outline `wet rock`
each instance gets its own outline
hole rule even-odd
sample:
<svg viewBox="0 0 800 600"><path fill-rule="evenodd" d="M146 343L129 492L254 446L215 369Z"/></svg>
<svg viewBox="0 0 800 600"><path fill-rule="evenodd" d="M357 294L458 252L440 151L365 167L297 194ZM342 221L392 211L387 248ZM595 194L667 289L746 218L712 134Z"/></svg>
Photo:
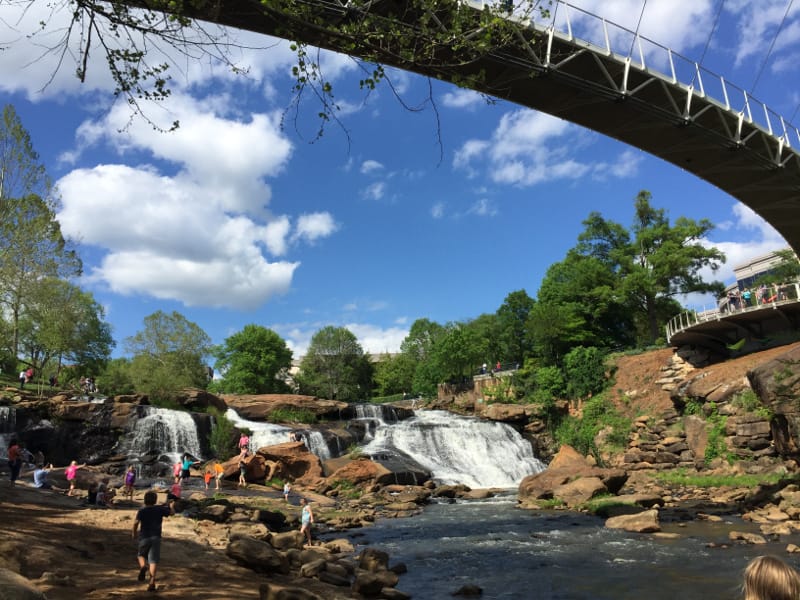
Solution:
<svg viewBox="0 0 800 600"><path fill-rule="evenodd" d="M273 585L268 583L264 583L259 586L260 600L324 600L320 596L304 589L295 587L289 588L277 588Z"/></svg>
<svg viewBox="0 0 800 600"><path fill-rule="evenodd" d="M456 596L463 596L468 597L481 596L483 592L482 588L480 586L473 584L466 584L451 594L451 595Z"/></svg>
<svg viewBox="0 0 800 600"><path fill-rule="evenodd" d="M660 531L660 526L658 512L655 508L634 514L626 515L621 515L609 518L604 525L611 529L622 529L626 531L637 533L650 533Z"/></svg>

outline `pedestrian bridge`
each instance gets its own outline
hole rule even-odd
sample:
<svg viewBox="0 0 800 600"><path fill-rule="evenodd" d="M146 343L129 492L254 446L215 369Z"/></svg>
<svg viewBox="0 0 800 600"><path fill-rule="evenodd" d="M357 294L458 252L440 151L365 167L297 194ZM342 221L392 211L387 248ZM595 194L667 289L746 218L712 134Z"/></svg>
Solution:
<svg viewBox="0 0 800 600"><path fill-rule="evenodd" d="M726 304L723 309L699 312L687 311L672 318L666 326L666 335L668 343L675 347L690 346L705 348L724 358L736 356L800 340L800 284L794 283L775 290L765 302L754 297L751 303Z"/></svg>
<svg viewBox="0 0 800 600"><path fill-rule="evenodd" d="M560 0L553 0L548 15L503 13L513 33L483 52L455 49L456 40L476 38L485 33L480 18L482 11L499 6L474 0L435 3L436 10L421 11L420 5L402 0L297 0L293 3L221 0L190 10L190 16L228 26L289 39L367 59L450 82L568 120L651 153L715 185L754 210L779 231L796 251L800 245L800 130L743 89L660 44ZM423 58L410 51L403 39L415 41L422 33L419 23L423 18L445 35L432 42ZM473 28L454 27L452 9L455 3ZM367 13L376 31L366 32L361 27Z"/></svg>

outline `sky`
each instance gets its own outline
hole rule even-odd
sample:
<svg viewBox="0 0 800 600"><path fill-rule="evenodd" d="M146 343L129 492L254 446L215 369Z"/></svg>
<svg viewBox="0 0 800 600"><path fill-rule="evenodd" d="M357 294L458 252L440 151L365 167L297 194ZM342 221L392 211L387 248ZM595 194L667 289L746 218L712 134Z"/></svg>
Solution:
<svg viewBox="0 0 800 600"><path fill-rule="evenodd" d="M75 42L62 54L50 51L63 37L68 11L44 0L3 0L0 4L0 103L13 105L58 190L61 231L75 241L85 267L79 284L102 304L117 344L114 356L124 355L124 339L143 329L143 319L157 310L178 312L201 327L217 345L252 322L272 329L284 338L296 357L303 355L314 332L329 325L350 329L368 353L396 352L414 320L424 317L443 324L495 312L510 292L523 289L535 298L548 266L565 258L591 212L630 227L637 192L650 190L654 207L665 208L669 217L707 218L717 225L704 242L722 249L728 260L714 278L732 284L734 265L787 245L776 231L736 199L673 165L574 124L503 101L492 103L471 91L397 70L387 71L402 104L385 82L368 95L359 90L360 66L352 58L327 51L320 54L326 78L332 82L340 111L318 140L318 105L305 95L295 112L292 71L295 58L287 41L231 30L230 58L240 73L208 57L173 55L169 99L141 105L147 119L135 115L126 102L115 98L103 55L96 47L88 56L85 82L77 80ZM725 77L795 123L800 102L800 5L787 0L573 0L573 5L640 33ZM713 299L695 296L683 299L688 308L711 308ZM147 120L167 128L177 118L181 126L173 132L156 131ZM430 85L436 108L426 101Z"/></svg>

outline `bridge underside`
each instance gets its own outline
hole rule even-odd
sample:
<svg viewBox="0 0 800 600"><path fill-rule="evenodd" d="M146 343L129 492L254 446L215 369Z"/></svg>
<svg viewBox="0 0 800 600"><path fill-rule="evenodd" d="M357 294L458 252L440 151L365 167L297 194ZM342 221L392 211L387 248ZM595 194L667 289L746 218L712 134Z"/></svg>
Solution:
<svg viewBox="0 0 800 600"><path fill-rule="evenodd" d="M672 335L669 343L674 347L687 346L706 348L723 358L745 354L796 341L800 335L800 302L790 301L783 304L770 305L723 316L716 320L699 323Z"/></svg>
<svg viewBox="0 0 800 600"><path fill-rule="evenodd" d="M779 131L776 137L746 117L681 83L602 49L526 23L517 25L514 35L485 53L464 58L447 45L432 46L424 58L410 56L399 35L354 36L343 33L369 9L371 15L385 15L387 23L405 28L412 40L420 16L399 0L379 0L358 5L310 0L298 3L308 12L299 20L295 9L283 9L279 1L261 3L251 0L219 0L211 9L191 15L210 22L298 41L452 82L582 125L655 155L710 182L753 209L778 230L796 251L800 248L800 157ZM475 33L480 34L479 9L462 7L475 13ZM448 28L447 13L438 20L443 32Z"/></svg>

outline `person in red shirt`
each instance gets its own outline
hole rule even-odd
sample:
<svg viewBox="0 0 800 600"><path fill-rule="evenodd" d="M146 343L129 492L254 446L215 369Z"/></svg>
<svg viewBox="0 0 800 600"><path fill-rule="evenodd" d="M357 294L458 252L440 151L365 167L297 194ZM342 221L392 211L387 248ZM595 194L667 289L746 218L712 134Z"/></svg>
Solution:
<svg viewBox="0 0 800 600"><path fill-rule="evenodd" d="M19 476L22 464L21 449L16 440L11 440L8 447L8 461L10 472L10 476L11 484L14 485Z"/></svg>

